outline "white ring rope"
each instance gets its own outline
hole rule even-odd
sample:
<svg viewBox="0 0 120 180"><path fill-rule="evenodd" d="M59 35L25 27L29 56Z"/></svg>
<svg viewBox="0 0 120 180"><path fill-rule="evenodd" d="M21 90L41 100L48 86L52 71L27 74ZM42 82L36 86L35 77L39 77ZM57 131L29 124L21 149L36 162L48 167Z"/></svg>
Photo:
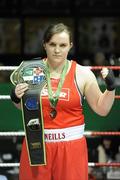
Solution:
<svg viewBox="0 0 120 180"><path fill-rule="evenodd" d="M20 163L0 163L0 167L19 167L20 165ZM88 163L88 166L93 166L91 167L95 166L95 163Z"/></svg>
<svg viewBox="0 0 120 180"><path fill-rule="evenodd" d="M0 163L0 167L19 167L20 165L20 163Z"/></svg>
<svg viewBox="0 0 120 180"><path fill-rule="evenodd" d="M21 132L0 132L0 136L24 136L25 134L25 132L23 131L19 131Z"/></svg>
<svg viewBox="0 0 120 180"><path fill-rule="evenodd" d="M0 95L0 100L10 100L10 98L11 100L10 95ZM120 95L116 95L115 98L116 99L120 99Z"/></svg>
<svg viewBox="0 0 120 180"><path fill-rule="evenodd" d="M88 162L88 166L91 167L106 167L104 166L109 167L111 166L112 167L120 167L120 163L113 163L115 162L111 163L98 163L92 162ZM0 167L4 167L2 168L7 167L19 167L20 165L20 163L0 163Z"/></svg>
<svg viewBox="0 0 120 180"><path fill-rule="evenodd" d="M0 95L0 100L9 100L10 99L10 95Z"/></svg>
<svg viewBox="0 0 120 180"><path fill-rule="evenodd" d="M16 70L14 69L18 68L18 66L0 66L0 70L5 70L7 71L12 70Z"/></svg>
<svg viewBox="0 0 120 180"><path fill-rule="evenodd" d="M19 167L20 165L20 163L0 163L0 167ZM88 166L94 167L95 165L95 163L94 162L90 162L89 164L88 162Z"/></svg>
<svg viewBox="0 0 120 180"><path fill-rule="evenodd" d="M84 135L88 137L90 136L94 136L92 137L97 136L109 136L107 135L116 136L120 136L120 132L113 132L115 131L111 132L106 131L108 132L98 132L90 131L86 131L85 130ZM12 131L14 132L10 131L8 132L0 132L0 136L25 136L25 132L23 131Z"/></svg>

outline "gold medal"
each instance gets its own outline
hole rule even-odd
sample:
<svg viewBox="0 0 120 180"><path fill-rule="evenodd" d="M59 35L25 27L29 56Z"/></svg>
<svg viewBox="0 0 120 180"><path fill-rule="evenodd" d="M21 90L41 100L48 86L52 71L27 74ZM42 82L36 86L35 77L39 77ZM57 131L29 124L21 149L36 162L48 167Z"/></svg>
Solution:
<svg viewBox="0 0 120 180"><path fill-rule="evenodd" d="M53 119L56 117L57 113L56 109L52 109L50 113L50 117Z"/></svg>

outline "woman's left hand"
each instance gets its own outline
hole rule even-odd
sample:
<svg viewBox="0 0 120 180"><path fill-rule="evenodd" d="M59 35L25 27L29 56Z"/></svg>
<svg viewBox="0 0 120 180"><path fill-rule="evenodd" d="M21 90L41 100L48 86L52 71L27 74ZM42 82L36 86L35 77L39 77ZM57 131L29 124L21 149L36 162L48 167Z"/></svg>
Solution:
<svg viewBox="0 0 120 180"><path fill-rule="evenodd" d="M113 69L104 68L101 70L101 74L103 78L105 81L107 88L108 91L112 91L115 90L116 86L116 82L114 74L112 70Z"/></svg>
<svg viewBox="0 0 120 180"><path fill-rule="evenodd" d="M102 67L101 74L103 79L105 79L107 76L109 72L109 69L105 67L103 69Z"/></svg>

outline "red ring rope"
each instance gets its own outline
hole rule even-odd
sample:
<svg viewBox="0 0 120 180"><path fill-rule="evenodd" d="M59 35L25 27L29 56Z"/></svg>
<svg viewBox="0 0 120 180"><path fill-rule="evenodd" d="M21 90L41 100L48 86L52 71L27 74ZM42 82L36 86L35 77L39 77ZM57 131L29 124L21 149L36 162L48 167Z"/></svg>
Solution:
<svg viewBox="0 0 120 180"><path fill-rule="evenodd" d="M94 163L88 163L88 166L92 166L95 167L93 166L100 167L104 167L104 166L108 167L112 166L113 167L120 167L120 163L112 162L114 163L110 162L112 163L107 162L109 163L96 163L92 162Z"/></svg>
<svg viewBox="0 0 120 180"><path fill-rule="evenodd" d="M89 68L94 70L98 70L103 68L104 67L115 70L120 70L120 66L85 66L83 67ZM19 67L17 66L1 66L0 68L0 72L2 70L14 70Z"/></svg>
<svg viewBox="0 0 120 180"><path fill-rule="evenodd" d="M120 95L116 95L115 98L116 99L120 99Z"/></svg>
<svg viewBox="0 0 120 180"><path fill-rule="evenodd" d="M91 132L92 137L93 136L102 135L109 135L116 136L120 136L120 132L101 132L97 131L99 132Z"/></svg>
<svg viewBox="0 0 120 180"><path fill-rule="evenodd" d="M95 70L100 70L105 67L106 68L108 68L114 70L120 70L120 66L90 66L90 69Z"/></svg>

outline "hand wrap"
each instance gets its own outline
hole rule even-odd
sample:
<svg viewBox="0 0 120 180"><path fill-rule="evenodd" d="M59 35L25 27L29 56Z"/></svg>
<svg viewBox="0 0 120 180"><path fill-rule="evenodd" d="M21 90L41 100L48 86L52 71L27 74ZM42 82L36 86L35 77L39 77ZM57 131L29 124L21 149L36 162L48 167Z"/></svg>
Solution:
<svg viewBox="0 0 120 180"><path fill-rule="evenodd" d="M15 91L15 86L11 91L10 98L11 96L11 99L14 103L19 104L21 100L21 99L16 96Z"/></svg>
<svg viewBox="0 0 120 180"><path fill-rule="evenodd" d="M107 88L107 90L111 91L115 89L116 87L115 77L113 72L110 68L107 76L106 75L105 81Z"/></svg>

